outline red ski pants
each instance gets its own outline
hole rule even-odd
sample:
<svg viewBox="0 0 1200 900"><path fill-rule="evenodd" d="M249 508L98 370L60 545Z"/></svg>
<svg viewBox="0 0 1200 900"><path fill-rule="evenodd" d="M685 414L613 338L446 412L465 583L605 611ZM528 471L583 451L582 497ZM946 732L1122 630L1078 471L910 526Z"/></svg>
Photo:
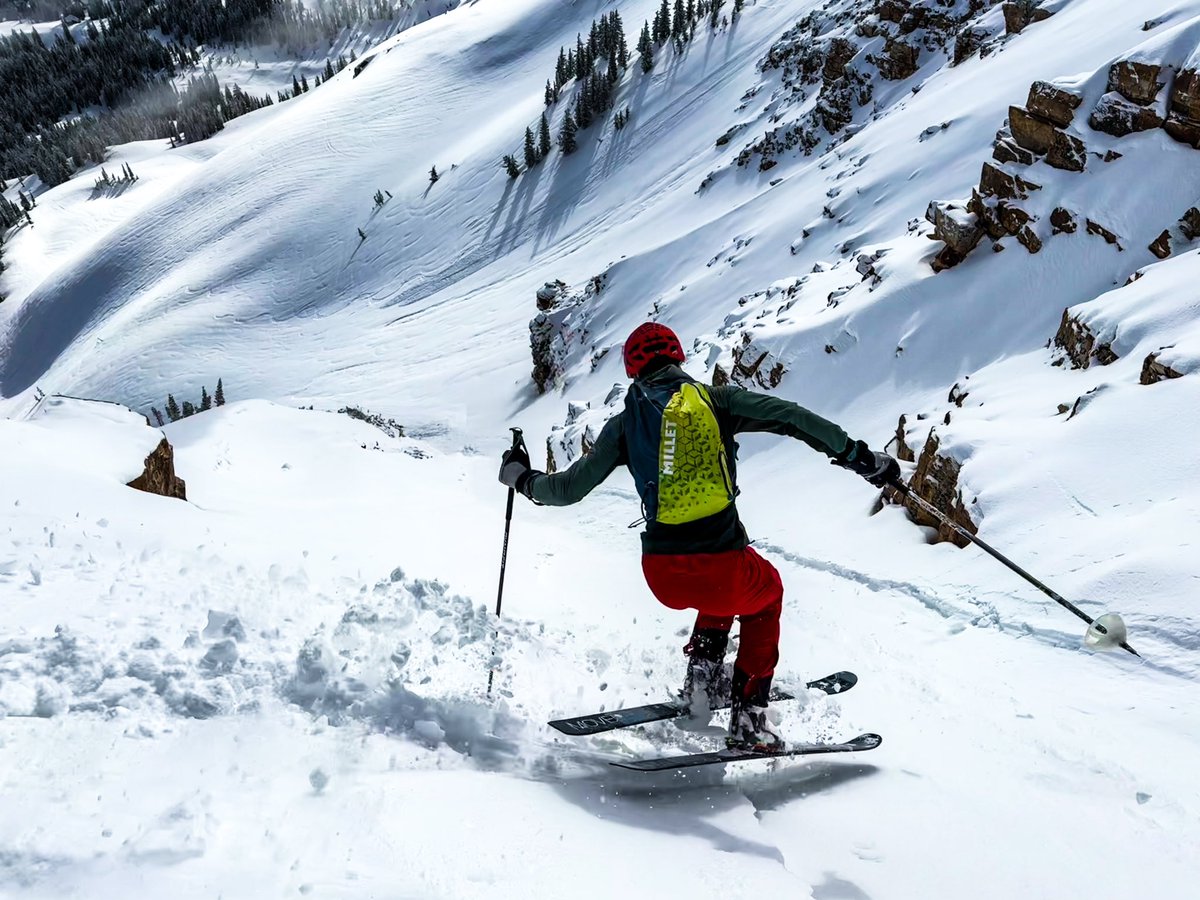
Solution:
<svg viewBox="0 0 1200 900"><path fill-rule="evenodd" d="M740 550L709 554L664 555L648 554L642 557L643 571L648 585L658 600L670 609L698 609L696 628L729 631L736 616L741 620L741 639L735 666L750 678L750 689L758 682L773 675L777 663L783 588L778 571L751 547Z"/></svg>

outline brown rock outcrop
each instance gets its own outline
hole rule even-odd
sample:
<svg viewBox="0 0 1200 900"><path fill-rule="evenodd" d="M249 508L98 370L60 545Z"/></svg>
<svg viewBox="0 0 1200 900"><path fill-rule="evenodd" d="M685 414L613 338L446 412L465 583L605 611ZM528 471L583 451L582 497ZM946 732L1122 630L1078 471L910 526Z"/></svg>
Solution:
<svg viewBox="0 0 1200 900"><path fill-rule="evenodd" d="M1200 238L1200 208L1192 207L1183 216L1179 222L1179 226L1182 233L1190 242Z"/></svg>
<svg viewBox="0 0 1200 900"><path fill-rule="evenodd" d="M994 144L993 157L996 161L1003 164L1012 163L1018 163L1024 165L1032 165L1036 160L1035 154L1021 147L1009 136L1005 135L997 138Z"/></svg>
<svg viewBox="0 0 1200 900"><path fill-rule="evenodd" d="M885 44L883 55L870 58L879 69L882 77L887 80L896 81L907 79L916 72L919 67L920 48L895 39L888 39Z"/></svg>
<svg viewBox="0 0 1200 900"><path fill-rule="evenodd" d="M1010 110L1010 125L1014 141L1021 147L1037 155L1044 155L1047 164L1063 170L1081 172L1086 168L1086 146L1077 138L1059 129L1052 124L1032 114L1024 108L1013 106Z"/></svg>
<svg viewBox="0 0 1200 900"><path fill-rule="evenodd" d="M1161 66L1132 61L1124 61L1114 64L1110 69L1108 83L1108 91L1118 93L1133 103L1143 106L1153 103L1164 84L1159 81Z"/></svg>
<svg viewBox="0 0 1200 900"><path fill-rule="evenodd" d="M1078 223L1074 214L1070 211L1062 207L1058 207L1052 213L1050 217L1051 224L1055 234L1062 233L1075 233L1078 229Z"/></svg>
<svg viewBox="0 0 1200 900"><path fill-rule="evenodd" d="M896 24L900 23L908 12L911 4L908 0L878 0L876 7L876 12L881 20Z"/></svg>
<svg viewBox="0 0 1200 900"><path fill-rule="evenodd" d="M1088 369L1094 359L1099 365L1109 365L1118 359L1110 344L1098 341L1095 335L1086 324L1071 316L1068 310L1064 310L1060 326L1053 340L1054 345L1065 352L1074 369Z"/></svg>
<svg viewBox="0 0 1200 900"><path fill-rule="evenodd" d="M173 449L165 437L145 460L144 473L127 485L141 491L168 497L186 500L186 482L175 474L173 458Z"/></svg>
<svg viewBox="0 0 1200 900"><path fill-rule="evenodd" d="M1087 232L1092 235L1102 237L1108 244L1116 246L1119 250L1123 250L1117 235L1102 225L1090 219L1086 219L1086 226Z"/></svg>
<svg viewBox="0 0 1200 900"><path fill-rule="evenodd" d="M958 482L961 466L957 461L938 453L940 441L935 432L931 430L917 464L916 470L908 485L912 492L934 506L950 519L971 534L976 534L978 530L964 504ZM906 503L911 518L918 524L936 529L935 543L949 541L960 547L966 547L970 542L952 529L911 503Z"/></svg>
<svg viewBox="0 0 1200 900"><path fill-rule="evenodd" d="M906 415L900 415L896 433L896 458L901 461L906 462L915 462L916 458L914 453L907 443L905 435L907 420Z"/></svg>
<svg viewBox="0 0 1200 900"><path fill-rule="evenodd" d="M1017 0L1017 2L1005 2L1002 9L1006 27L1006 33L1010 35L1019 34L1028 26L1045 20L1054 14L1036 5L1038 0Z"/></svg>
<svg viewBox="0 0 1200 900"><path fill-rule="evenodd" d="M1041 189L1040 185L1027 181L1019 176L1007 172L985 161L982 168L979 189L980 193L984 196L1002 199L1026 199L1029 193Z"/></svg>
<svg viewBox="0 0 1200 900"><path fill-rule="evenodd" d="M1183 373L1177 371L1168 366L1158 362L1159 353L1155 352L1148 355L1144 362L1140 377L1140 385L1151 385L1163 381L1183 377Z"/></svg>
<svg viewBox="0 0 1200 900"><path fill-rule="evenodd" d="M1185 69L1178 73L1174 81L1169 106L1169 113L1164 128L1174 139L1200 149L1200 72L1194 69Z"/></svg>
<svg viewBox="0 0 1200 900"><path fill-rule="evenodd" d="M1031 87L1027 103L1029 112L1061 128L1066 128L1072 124L1075 111L1082 103L1082 97L1073 93L1058 88L1046 82L1036 81Z"/></svg>
<svg viewBox="0 0 1200 900"><path fill-rule="evenodd" d="M942 241L946 246L933 263L934 271L941 271L954 266L961 262L978 244L985 232L976 216L953 204L934 202L927 208L926 219L934 225L933 239Z"/></svg>
<svg viewBox="0 0 1200 900"><path fill-rule="evenodd" d="M1168 228L1147 248L1160 260L1164 260L1171 256L1172 252L1171 241L1171 234Z"/></svg>
<svg viewBox="0 0 1200 900"><path fill-rule="evenodd" d="M1121 94L1116 92L1109 92L1102 97L1089 118L1089 124L1093 129L1117 137L1123 137L1133 133L1152 130L1162 126L1165 122L1154 109L1132 103Z"/></svg>

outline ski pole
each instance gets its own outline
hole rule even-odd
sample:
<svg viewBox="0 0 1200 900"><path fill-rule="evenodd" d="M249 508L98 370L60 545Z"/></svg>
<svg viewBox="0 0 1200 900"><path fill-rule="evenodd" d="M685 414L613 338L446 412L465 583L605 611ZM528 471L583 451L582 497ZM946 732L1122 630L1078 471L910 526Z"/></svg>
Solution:
<svg viewBox="0 0 1200 900"><path fill-rule="evenodd" d="M985 542L952 520L936 507L915 493L906 485L898 481L893 481L888 484L905 498L953 530L959 535L973 543L1088 624L1089 628L1103 637L1109 635L1109 626L1094 619L1048 586ZM1104 617L1111 625L1119 625L1112 630L1120 632L1121 636L1113 635L1114 642L1130 653L1140 658L1140 654L1123 639L1124 625L1114 613Z"/></svg>
<svg viewBox="0 0 1200 900"><path fill-rule="evenodd" d="M502 552L496 608L497 628L493 638L492 658L494 659L496 650L496 642L498 638L498 627L501 611L509 542L515 495L515 488L510 487L508 491ZM514 427L510 429L513 435L512 450L522 449L527 455L522 430ZM495 670L489 659L489 670L487 696L491 698Z"/></svg>

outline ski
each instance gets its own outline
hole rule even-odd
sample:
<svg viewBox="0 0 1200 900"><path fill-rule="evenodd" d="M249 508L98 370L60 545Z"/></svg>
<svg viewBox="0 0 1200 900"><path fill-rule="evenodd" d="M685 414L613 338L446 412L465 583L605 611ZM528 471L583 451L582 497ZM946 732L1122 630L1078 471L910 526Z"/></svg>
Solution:
<svg viewBox="0 0 1200 900"><path fill-rule="evenodd" d="M731 749L672 757L655 758L623 762L611 762L612 766L643 772L659 772L700 766L769 758L786 758L821 754L866 751L877 748L882 742L882 736L872 733L865 733L843 743L804 743L787 745L781 750L747 750Z"/></svg>
<svg viewBox="0 0 1200 900"><path fill-rule="evenodd" d="M549 725L562 733L573 736L586 736L626 727L675 718L689 714L690 708L677 701L672 701L610 711L551 721ZM806 688L819 690L832 695L850 690L858 681L855 673L843 671L829 675L806 684ZM793 695L774 689L769 697L772 702L776 702L794 699ZM728 708L728 704L723 704L715 709Z"/></svg>

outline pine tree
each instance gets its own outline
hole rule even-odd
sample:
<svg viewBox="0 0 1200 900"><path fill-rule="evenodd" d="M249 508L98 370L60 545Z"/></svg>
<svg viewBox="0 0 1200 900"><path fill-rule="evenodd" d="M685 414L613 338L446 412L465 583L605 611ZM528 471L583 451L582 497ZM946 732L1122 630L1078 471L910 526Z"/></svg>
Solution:
<svg viewBox="0 0 1200 900"><path fill-rule="evenodd" d="M671 32L671 37L675 39L680 39L685 35L687 23L685 10L683 0L675 0L674 9L674 14Z"/></svg>
<svg viewBox="0 0 1200 900"><path fill-rule="evenodd" d="M300 83L294 75L293 78L293 85L292 96L298 96L302 91Z"/></svg>
<svg viewBox="0 0 1200 900"><path fill-rule="evenodd" d="M570 111L568 111L563 121L558 138L559 149L567 156L577 150L576 134L577 128L576 123Z"/></svg>
<svg viewBox="0 0 1200 900"><path fill-rule="evenodd" d="M662 0L657 19L658 23L658 32L654 42L660 44L665 43L673 34L669 0Z"/></svg>
<svg viewBox="0 0 1200 900"><path fill-rule="evenodd" d="M609 58L606 78L608 85L613 85L618 81L620 76L616 58L615 56Z"/></svg>
<svg viewBox="0 0 1200 900"><path fill-rule="evenodd" d="M158 427L162 427L165 423L163 413L156 408L152 408L152 412L155 418Z"/></svg>
<svg viewBox="0 0 1200 900"><path fill-rule="evenodd" d="M524 160L527 169L533 168L539 161L538 153L535 146L533 133L531 128L527 127L525 134L524 147Z"/></svg>
<svg viewBox="0 0 1200 900"><path fill-rule="evenodd" d="M556 98L555 93L550 81L548 79L545 86L544 99L544 105L548 107L553 105Z"/></svg>
<svg viewBox="0 0 1200 900"><path fill-rule="evenodd" d="M169 394L166 405L167 416L171 422L176 422L183 416L178 404L173 395Z"/></svg>
<svg viewBox="0 0 1200 900"><path fill-rule="evenodd" d="M214 396L215 406L220 407L225 404L225 399L222 380L219 378Z"/></svg>
<svg viewBox="0 0 1200 900"><path fill-rule="evenodd" d="M568 63L565 48L560 48L560 55L556 64L555 77L555 88L559 89L569 80L568 69Z"/></svg>
<svg viewBox="0 0 1200 900"><path fill-rule="evenodd" d="M574 50L569 50L567 56L566 72L568 81L577 76L578 64L574 54Z"/></svg>
<svg viewBox="0 0 1200 900"><path fill-rule="evenodd" d="M193 416L198 411L191 401L185 400L182 407L182 417L185 418Z"/></svg>
<svg viewBox="0 0 1200 900"><path fill-rule="evenodd" d="M576 121L578 128L587 129L593 120L593 111L592 102L593 92L592 83L593 79L589 77L584 80L576 104Z"/></svg>
<svg viewBox="0 0 1200 900"><path fill-rule="evenodd" d="M201 411L207 411L211 409L212 405L212 398L208 393L205 386L202 386L202 390L201 401L199 409Z"/></svg>
<svg viewBox="0 0 1200 900"><path fill-rule="evenodd" d="M593 61L588 55L586 46L582 42L581 36L577 35L577 44L575 53L576 57L576 75L577 79L581 79L587 75L591 69Z"/></svg>
<svg viewBox="0 0 1200 900"><path fill-rule="evenodd" d="M326 60L326 65L324 71L324 80L327 81L332 78L333 78L336 73L328 57Z"/></svg>
<svg viewBox="0 0 1200 900"><path fill-rule="evenodd" d="M744 0L734 0L733 9L733 19L735 22L740 15L744 6Z"/></svg>
<svg viewBox="0 0 1200 900"><path fill-rule="evenodd" d="M710 21L710 25L714 30L718 27L720 20L720 11L724 4L725 0L712 0Z"/></svg>
<svg viewBox="0 0 1200 900"><path fill-rule="evenodd" d="M302 72L301 76L301 80L300 84L303 92L308 92L310 88L305 75Z"/></svg>
<svg viewBox="0 0 1200 900"><path fill-rule="evenodd" d="M510 153L503 158L502 164L508 176L512 179L517 178L520 174L520 169L515 158Z"/></svg>
<svg viewBox="0 0 1200 900"><path fill-rule="evenodd" d="M538 150L539 156L544 159L549 155L552 146L550 129L548 121L544 113L539 124Z"/></svg>
<svg viewBox="0 0 1200 900"><path fill-rule="evenodd" d="M639 40L638 49L640 56L640 62L643 73L648 73L652 70L654 65L653 48L652 40L648 23L643 28L641 36Z"/></svg>
<svg viewBox="0 0 1200 900"><path fill-rule="evenodd" d="M619 12L614 11L613 16L614 27L617 29L617 55L618 63L623 71L628 68L630 55L623 24L619 16Z"/></svg>

